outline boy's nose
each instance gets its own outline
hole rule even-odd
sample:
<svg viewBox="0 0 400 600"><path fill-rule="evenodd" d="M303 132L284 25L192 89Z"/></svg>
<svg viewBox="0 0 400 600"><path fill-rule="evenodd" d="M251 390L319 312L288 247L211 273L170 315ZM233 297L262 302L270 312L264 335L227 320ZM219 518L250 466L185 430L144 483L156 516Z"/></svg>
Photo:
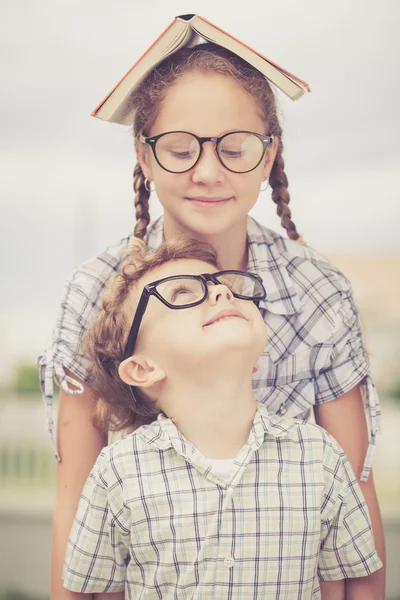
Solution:
<svg viewBox="0 0 400 600"><path fill-rule="evenodd" d="M209 299L212 304L215 304L220 301L225 299L225 300L233 301L233 295L230 289L226 286L222 284L214 285L216 284L210 284L208 289Z"/></svg>

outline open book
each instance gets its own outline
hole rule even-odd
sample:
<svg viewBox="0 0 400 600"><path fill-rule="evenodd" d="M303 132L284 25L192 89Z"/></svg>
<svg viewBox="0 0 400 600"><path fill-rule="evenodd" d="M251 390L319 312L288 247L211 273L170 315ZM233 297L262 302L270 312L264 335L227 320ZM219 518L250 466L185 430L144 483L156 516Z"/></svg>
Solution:
<svg viewBox="0 0 400 600"><path fill-rule="evenodd" d="M94 110L91 114L101 119L125 125L133 123L130 111L129 98L133 91L153 68L171 54L185 46L196 46L203 40L215 43L231 51L259 70L268 80L293 100L300 98L306 91L310 91L308 84L210 22L200 16L192 14L177 16L162 34L154 42L113 89Z"/></svg>

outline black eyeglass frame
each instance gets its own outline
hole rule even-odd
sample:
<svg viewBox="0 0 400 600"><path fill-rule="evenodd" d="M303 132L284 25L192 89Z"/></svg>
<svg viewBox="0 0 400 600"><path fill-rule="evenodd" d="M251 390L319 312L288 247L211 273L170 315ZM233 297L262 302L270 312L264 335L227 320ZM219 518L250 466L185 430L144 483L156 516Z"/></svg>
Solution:
<svg viewBox="0 0 400 600"><path fill-rule="evenodd" d="M234 297L245 300L252 301L258 307L260 302L266 298L266 292L263 283L262 278L257 274L234 270L225 270L212 274L208 273L199 275L179 275L167 277L153 282L145 286L142 292L132 323L128 336L125 348L123 360L132 356L135 347L140 325L150 298L153 295L166 306L173 310L179 310L193 307L198 305L205 301L208 296L208 287L207 283L211 282L216 285L227 285L218 280L218 276L236 274L249 277L258 283L263 291L263 295L259 297L244 296L230 290ZM174 305L168 302L157 290L157 286L167 281L182 279L182 278L198 280L203 284L204 294L201 299L191 303L183 305Z"/></svg>
<svg viewBox="0 0 400 600"><path fill-rule="evenodd" d="M162 169L170 173L177 174L185 173L194 168L201 158L203 151L203 144L206 142L211 142L215 143L215 148L218 159L224 168L231 172L241 174L250 172L257 168L261 162L269 145L273 143L274 136L272 135L268 136L245 130L241 131L231 131L219 137L200 137L190 132L178 130L180 131L171 131L162 133L155 136L147 137L140 135L139 137L141 142L150 145L157 163ZM162 165L157 155L156 148L157 141L164 136L173 133L181 133L191 135L199 142L200 148L199 154L194 164L189 168L183 171L173 171L166 168ZM246 133L254 135L262 141L263 145L263 151L259 160L255 166L245 171L235 171L226 166L219 153L219 147L222 140L228 136L237 133Z"/></svg>

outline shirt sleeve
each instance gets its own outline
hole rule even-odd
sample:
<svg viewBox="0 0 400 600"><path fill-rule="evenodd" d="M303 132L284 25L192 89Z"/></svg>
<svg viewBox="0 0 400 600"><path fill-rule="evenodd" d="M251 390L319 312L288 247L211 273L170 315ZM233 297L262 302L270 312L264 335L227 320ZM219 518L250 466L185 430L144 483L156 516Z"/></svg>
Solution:
<svg viewBox="0 0 400 600"><path fill-rule="evenodd" d="M331 340L333 347L329 368L324 369L315 381L315 398L316 404L323 403L338 397L349 391L357 385L361 383L369 431L369 446L360 481L366 481L370 474L376 441L376 436L379 432L380 426L381 409L378 394L372 379L371 371L364 344L358 311L355 305L350 285L350 283L343 292L340 306L336 315L336 326Z"/></svg>
<svg viewBox="0 0 400 600"><path fill-rule="evenodd" d="M367 576L380 568L382 564L376 552L368 509L357 480L345 454L331 436L326 434L325 454L324 458L325 484L321 514L322 523L320 552L318 564L318 575L321 580L335 580Z"/></svg>
<svg viewBox="0 0 400 600"><path fill-rule="evenodd" d="M68 541L63 572L64 587L72 591L90 593L123 591L125 587L126 568L130 558L129 551L130 527L123 503L122 482L108 448L101 453L84 487ZM107 480L112 471L111 483Z"/></svg>
<svg viewBox="0 0 400 600"><path fill-rule="evenodd" d="M95 258L85 262L68 278L65 284L61 303L53 334L52 346L41 354L38 359L38 363L40 370L40 380L45 408L45 414L48 433L57 459L61 458L57 453L54 438L53 405L54 391L53 378L66 393L73 395L83 394L84 388L81 382L87 383L89 379L90 363L81 350L82 337L100 307L105 287L109 278L119 267L121 254L126 246L128 238L125 238ZM74 376L67 374L66 370L70 371Z"/></svg>

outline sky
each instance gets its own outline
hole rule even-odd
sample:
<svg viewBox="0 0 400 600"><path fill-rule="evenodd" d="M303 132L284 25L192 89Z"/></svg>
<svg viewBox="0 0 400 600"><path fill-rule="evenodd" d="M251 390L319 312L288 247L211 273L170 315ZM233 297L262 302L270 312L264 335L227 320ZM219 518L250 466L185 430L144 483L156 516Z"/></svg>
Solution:
<svg viewBox="0 0 400 600"><path fill-rule="evenodd" d="M109 1L101 0L3 0L0 7L1 128L0 145L0 230L2 286L0 297L0 362L4 365L18 354L32 355L50 342L52 326L58 310L64 280L79 263L130 232L134 224L132 176L135 161L131 130L90 117L90 112L176 15L196 11L310 83L312 92L294 103L279 94L292 213L297 226L310 245L322 251L399 250L400 207L398 185L400 157L399 93L400 3L396 0L338 0L334 2L317 0L248 1L244 3L221 0L188 0ZM265 225L280 230L273 206L267 191L261 195L252 214ZM159 216L161 208L155 198L150 213Z"/></svg>

